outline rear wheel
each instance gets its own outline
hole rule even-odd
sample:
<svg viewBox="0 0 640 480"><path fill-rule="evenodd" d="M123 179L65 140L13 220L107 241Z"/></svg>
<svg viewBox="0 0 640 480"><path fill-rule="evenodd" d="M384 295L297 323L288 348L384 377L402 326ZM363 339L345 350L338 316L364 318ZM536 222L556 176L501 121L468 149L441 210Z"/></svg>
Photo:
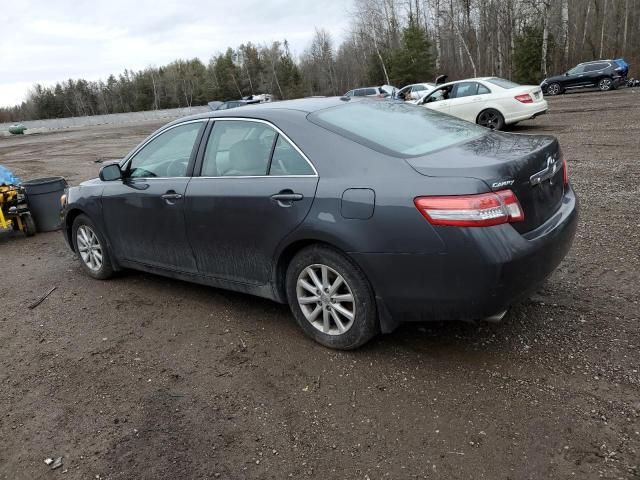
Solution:
<svg viewBox="0 0 640 480"><path fill-rule="evenodd" d="M106 241L93 222L85 215L79 215L74 221L72 229L72 239L75 250L79 257L84 270L92 277L98 279L106 279L111 277L114 273Z"/></svg>
<svg viewBox="0 0 640 480"><path fill-rule="evenodd" d="M498 130L504 129L505 124L504 117L500 112L494 109L485 109L478 115L476 123L487 128Z"/></svg>
<svg viewBox="0 0 640 480"><path fill-rule="evenodd" d="M613 82L611 78L607 77L600 79L598 83L598 88L602 91L609 91L613 89Z"/></svg>
<svg viewBox="0 0 640 480"><path fill-rule="evenodd" d="M296 321L307 335L326 347L345 350L357 348L365 343L378 333L378 325L375 298L369 283L364 274L349 258L336 250L328 247L318 245L305 248L295 255L288 266L286 278L286 287L289 304Z"/></svg>

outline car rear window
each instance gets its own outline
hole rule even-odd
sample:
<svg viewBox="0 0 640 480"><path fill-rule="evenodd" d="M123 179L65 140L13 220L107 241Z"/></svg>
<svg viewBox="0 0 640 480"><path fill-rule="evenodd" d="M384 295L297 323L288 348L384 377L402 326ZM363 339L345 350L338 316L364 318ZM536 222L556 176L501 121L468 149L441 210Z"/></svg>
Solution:
<svg viewBox="0 0 640 480"><path fill-rule="evenodd" d="M473 124L423 107L401 103L378 101L359 101L314 112L307 119L316 124L382 153L402 157L413 157L422 155L466 141L478 138L486 134L486 129Z"/></svg>
<svg viewBox="0 0 640 480"><path fill-rule="evenodd" d="M507 89L515 88L520 86L520 84L504 79L496 77L492 78L485 80L500 87Z"/></svg>

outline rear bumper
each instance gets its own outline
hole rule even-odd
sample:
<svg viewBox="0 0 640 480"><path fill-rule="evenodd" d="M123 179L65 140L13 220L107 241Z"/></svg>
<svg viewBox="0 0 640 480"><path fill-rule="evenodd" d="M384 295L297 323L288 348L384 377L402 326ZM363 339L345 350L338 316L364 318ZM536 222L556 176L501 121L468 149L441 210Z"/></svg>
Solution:
<svg viewBox="0 0 640 480"><path fill-rule="evenodd" d="M522 236L508 224L493 227L457 229L445 241L448 251L443 254L351 254L368 275L378 299L379 307L392 318L391 324L408 321L481 319L505 310L513 303L535 290L556 268L570 249L577 225L578 212L576 194L570 188L565 194L561 207L549 220L535 230ZM383 331L390 330L383 325Z"/></svg>
<svg viewBox="0 0 640 480"><path fill-rule="evenodd" d="M505 117L505 123L510 124L525 120L532 119L543 114L547 113L548 107L546 100L541 101L543 102L538 102L531 104L526 109L520 110L510 115Z"/></svg>

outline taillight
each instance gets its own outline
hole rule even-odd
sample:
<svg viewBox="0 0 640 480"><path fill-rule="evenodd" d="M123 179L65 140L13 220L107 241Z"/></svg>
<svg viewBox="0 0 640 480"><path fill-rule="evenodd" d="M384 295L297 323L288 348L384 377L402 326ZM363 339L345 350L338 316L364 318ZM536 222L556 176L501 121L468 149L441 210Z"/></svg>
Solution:
<svg viewBox="0 0 640 480"><path fill-rule="evenodd" d="M565 187L569 184L568 169L568 167L566 159L563 159L563 183Z"/></svg>
<svg viewBox="0 0 640 480"><path fill-rule="evenodd" d="M414 200L414 204L426 219L433 225L470 227L476 227L489 226L507 223L524 221L524 213L515 194L509 189L496 192L471 195L418 197Z"/></svg>
<svg viewBox="0 0 640 480"><path fill-rule="evenodd" d="M524 94L522 95L518 95L514 97L515 99L516 100L522 103L533 103L533 99L530 94Z"/></svg>

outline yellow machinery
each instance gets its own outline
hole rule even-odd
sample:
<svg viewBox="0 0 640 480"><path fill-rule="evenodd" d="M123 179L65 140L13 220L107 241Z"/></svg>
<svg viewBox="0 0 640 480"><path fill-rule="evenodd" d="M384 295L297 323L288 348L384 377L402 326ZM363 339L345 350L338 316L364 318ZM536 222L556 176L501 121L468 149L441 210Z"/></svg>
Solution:
<svg viewBox="0 0 640 480"><path fill-rule="evenodd" d="M36 233L36 226L27 206L23 187L14 185L3 185L0 185L0 231L12 229L21 231L30 237Z"/></svg>

